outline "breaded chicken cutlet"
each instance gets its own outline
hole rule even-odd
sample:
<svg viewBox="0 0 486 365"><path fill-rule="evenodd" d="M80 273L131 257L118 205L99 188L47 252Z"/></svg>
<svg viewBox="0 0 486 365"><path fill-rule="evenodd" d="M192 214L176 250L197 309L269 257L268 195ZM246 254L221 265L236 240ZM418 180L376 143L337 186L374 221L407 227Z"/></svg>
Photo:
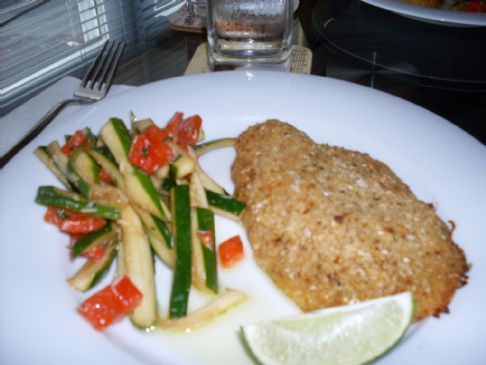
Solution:
<svg viewBox="0 0 486 365"><path fill-rule="evenodd" d="M436 215L432 206L417 199L409 188L384 164L366 154L332 146L316 144L306 135L290 125L273 119L251 127L240 135L236 143L237 156L232 166L232 175L235 185L235 197L247 203L247 207L242 217L257 264L269 275L276 285L304 311L347 304L412 290L416 304L415 320L448 311L448 305L457 289L466 283L468 267L464 252L452 241L450 228Z"/></svg>

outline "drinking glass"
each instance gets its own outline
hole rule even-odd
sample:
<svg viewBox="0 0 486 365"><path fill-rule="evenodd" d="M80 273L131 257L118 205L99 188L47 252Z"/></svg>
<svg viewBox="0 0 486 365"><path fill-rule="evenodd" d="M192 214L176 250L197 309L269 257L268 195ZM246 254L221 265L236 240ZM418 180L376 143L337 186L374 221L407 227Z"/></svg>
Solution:
<svg viewBox="0 0 486 365"><path fill-rule="evenodd" d="M210 65L216 70L219 66L243 66L247 65L268 66L276 65L288 70L290 63L290 58L292 41L293 11L293 0L267 0L263 1L245 0L208 0L207 7L207 17L208 39L209 48L208 52Z"/></svg>
<svg viewBox="0 0 486 365"><path fill-rule="evenodd" d="M190 14L205 17L207 12L207 0L186 0L187 9L189 13Z"/></svg>

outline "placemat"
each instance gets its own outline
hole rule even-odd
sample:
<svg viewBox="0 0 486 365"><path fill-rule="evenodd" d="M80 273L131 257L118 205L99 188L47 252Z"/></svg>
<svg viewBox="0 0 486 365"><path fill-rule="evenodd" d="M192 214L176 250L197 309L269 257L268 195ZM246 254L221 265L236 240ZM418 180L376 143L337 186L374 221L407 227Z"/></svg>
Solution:
<svg viewBox="0 0 486 365"><path fill-rule="evenodd" d="M304 46L295 45L292 46L291 61L290 72L310 74L312 63L312 51ZM199 45L195 52L186 69L184 75L199 73L212 72L208 60L208 43L204 43Z"/></svg>
<svg viewBox="0 0 486 365"><path fill-rule="evenodd" d="M206 33L206 18L195 15L189 14L186 5L184 5L176 12L169 17L169 22L170 26L173 30L186 32L193 33L202 34Z"/></svg>

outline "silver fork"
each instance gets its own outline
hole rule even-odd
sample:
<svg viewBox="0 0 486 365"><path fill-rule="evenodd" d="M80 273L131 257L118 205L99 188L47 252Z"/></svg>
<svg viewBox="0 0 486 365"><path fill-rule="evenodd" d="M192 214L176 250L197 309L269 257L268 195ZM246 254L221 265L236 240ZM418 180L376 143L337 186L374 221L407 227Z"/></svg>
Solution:
<svg viewBox="0 0 486 365"><path fill-rule="evenodd" d="M113 41L107 40L100 53L85 75L79 87L74 93L74 97L60 102L50 109L49 111L31 130L0 159L0 169L24 147L29 143L41 132L46 128L49 124L67 105L76 104L89 104L103 99L106 95L112 83L118 62L125 46L125 42Z"/></svg>

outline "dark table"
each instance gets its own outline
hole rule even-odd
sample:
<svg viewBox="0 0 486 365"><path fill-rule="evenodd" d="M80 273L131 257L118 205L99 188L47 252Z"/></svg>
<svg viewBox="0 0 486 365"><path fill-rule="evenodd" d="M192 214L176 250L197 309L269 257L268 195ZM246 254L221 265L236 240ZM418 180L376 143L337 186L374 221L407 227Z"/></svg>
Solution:
<svg viewBox="0 0 486 365"><path fill-rule="evenodd" d="M433 24L404 17L359 1L323 0L302 0L296 15L300 21L309 47L313 52L312 74L336 78L371 87L404 98L441 116L465 130L486 145L486 27L455 27ZM158 45L121 64L115 83L138 85L183 74L197 46L206 40L205 35L180 32L172 30L158 41Z"/></svg>
<svg viewBox="0 0 486 365"><path fill-rule="evenodd" d="M367 4L360 1L340 1L323 0L317 1L305 2L301 13L314 58L312 74L337 78L372 87L403 98L421 106L445 118L479 139L482 143L486 142L486 27L461 27L440 25L405 17Z"/></svg>

